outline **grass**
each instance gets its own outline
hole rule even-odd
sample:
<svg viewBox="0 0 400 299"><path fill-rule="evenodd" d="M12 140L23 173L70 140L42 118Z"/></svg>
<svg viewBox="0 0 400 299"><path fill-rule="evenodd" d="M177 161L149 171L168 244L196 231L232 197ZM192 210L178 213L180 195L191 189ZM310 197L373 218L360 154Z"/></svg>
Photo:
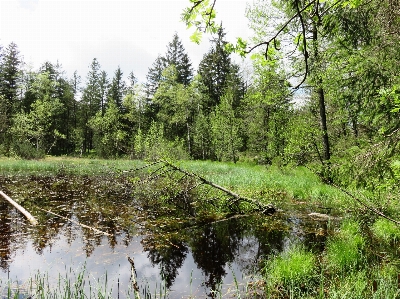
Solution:
<svg viewBox="0 0 400 299"><path fill-rule="evenodd" d="M54 278L44 273L38 273L27 281L23 283L16 281L14 282L10 280L5 285L1 287L2 293L0 293L1 298L5 299L24 298L47 299L74 299L107 298L113 298L112 289L107 284L107 275L105 275L106 278L102 280L92 281L84 268L75 273L71 268L64 277L60 275L54 284ZM127 293L132 292L131 287L126 287ZM0 285L5 282L0 281Z"/></svg>
<svg viewBox="0 0 400 299"><path fill-rule="evenodd" d="M397 225L392 222L382 218L380 218L375 221L371 229L375 236L380 240L386 243L389 243L397 241L400 239L400 229Z"/></svg>
<svg viewBox="0 0 400 299"><path fill-rule="evenodd" d="M343 272L355 270L363 264L363 250L365 246L365 240L361 233L360 227L357 221L348 220L341 224L340 232L329 240L327 244L326 253L327 266L333 271L338 271Z"/></svg>
<svg viewBox="0 0 400 299"><path fill-rule="evenodd" d="M182 161L176 162L181 168L198 174L216 183L242 195L274 203L281 203L285 201L303 202L330 207L342 207L346 202L346 209L349 205L346 196L338 190L322 183L318 177L306 168L302 167L284 169L273 166L268 167L249 163L227 163L207 161ZM134 169L145 165L144 161L130 160L112 160L64 157L47 157L41 160L20 160L5 158L0 158L0 175L45 175L52 176L60 174L79 175L101 175Z"/></svg>
<svg viewBox="0 0 400 299"><path fill-rule="evenodd" d="M255 198L263 198L268 201L281 202L288 199L296 202L305 202L330 207L339 207L348 208L351 204L347 196L338 190L321 182L319 177L304 167L288 168L281 168L274 166L265 166L248 163L225 163L206 161L184 161L179 164L183 168L201 175L215 183L230 189L242 195Z"/></svg>
<svg viewBox="0 0 400 299"><path fill-rule="evenodd" d="M316 258L313 253L307 251L301 246L295 245L283 252L276 257L268 261L265 271L267 282L267 293L271 297L273 297L286 294L293 298L298 298L309 289L314 288L314 281L316 277Z"/></svg>
<svg viewBox="0 0 400 299"><path fill-rule="evenodd" d="M37 160L23 160L8 158L0 158L0 175L51 175L65 174L76 175L98 175L118 171L123 171L133 169L144 165L144 162L135 160L114 160L94 159L62 157L46 157L45 159Z"/></svg>

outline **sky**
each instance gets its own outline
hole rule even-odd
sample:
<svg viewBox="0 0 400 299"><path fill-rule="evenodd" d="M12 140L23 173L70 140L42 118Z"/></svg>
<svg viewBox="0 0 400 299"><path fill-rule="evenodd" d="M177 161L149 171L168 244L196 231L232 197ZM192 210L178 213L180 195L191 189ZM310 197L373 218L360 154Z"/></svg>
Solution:
<svg viewBox="0 0 400 299"><path fill-rule="evenodd" d="M68 77L72 77L73 72L77 71L84 83L91 62L95 57L100 62L101 68L107 72L109 78L113 77L115 71L120 65L125 77L132 71L140 82L145 82L146 73L158 55L166 54L167 44L172 40L173 34L177 32L190 58L195 69L210 46L207 35L199 46L189 40L194 29L187 29L180 16L184 8L190 4L189 0L0 0L0 45L6 47L12 42L16 43L25 63L29 64L36 71L45 61L60 62ZM245 16L246 0L216 0L217 22L222 21L227 33L227 40L233 42L239 37L245 37L250 34Z"/></svg>

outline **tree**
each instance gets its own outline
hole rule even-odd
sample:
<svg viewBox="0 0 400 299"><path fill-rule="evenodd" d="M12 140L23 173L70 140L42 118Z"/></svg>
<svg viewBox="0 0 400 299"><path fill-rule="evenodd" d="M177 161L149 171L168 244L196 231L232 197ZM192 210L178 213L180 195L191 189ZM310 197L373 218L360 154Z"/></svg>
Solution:
<svg viewBox="0 0 400 299"><path fill-rule="evenodd" d="M124 108L122 104L123 99L126 92L126 85L123 79L123 74L119 66L115 73L111 83L109 91L108 90L109 96L108 94L109 101L111 101L116 104L117 107L122 114Z"/></svg>
<svg viewBox="0 0 400 299"><path fill-rule="evenodd" d="M0 70L0 94L3 95L7 102L7 115L11 116L15 112L19 111L20 107L20 102L18 98L18 86L21 80L21 73L20 66L22 62L20 56L18 48L16 44L12 42L4 51L1 63Z"/></svg>
<svg viewBox="0 0 400 299"><path fill-rule="evenodd" d="M242 140L240 136L240 121L235 116L232 105L233 97L232 93L228 92L222 98L220 103L210 117L213 144L216 157L218 161L227 160L231 160L236 163L238 160L238 154L242 144Z"/></svg>
<svg viewBox="0 0 400 299"><path fill-rule="evenodd" d="M186 53L183 45L176 32L172 41L168 44L167 48L167 52L165 56L165 67L169 66L174 65L176 69L177 73L176 82L188 86L191 81L193 77L193 70L191 64L190 59L187 53Z"/></svg>
<svg viewBox="0 0 400 299"><path fill-rule="evenodd" d="M104 83L104 74L101 73L100 69L100 65L96 58L94 58L89 68L90 68L87 77L87 81L86 86L83 90L82 97L80 104L79 118L80 122L79 126L82 137L83 142L81 146L81 153L85 153L93 149L93 129L89 125L89 120L96 115L97 112L101 110L103 102L102 101L103 98L101 81Z"/></svg>
<svg viewBox="0 0 400 299"><path fill-rule="evenodd" d="M124 141L126 133L123 129L121 120L122 116L115 102L110 102L104 115L103 116L101 111L98 111L95 116L90 119L88 124L95 134L95 147L98 153L101 157L108 158L112 157L116 158L120 154L125 152L124 147Z"/></svg>
<svg viewBox="0 0 400 299"><path fill-rule="evenodd" d="M151 99L157 90L158 87L162 77L162 72L165 68L166 66L165 59L161 56L159 55L153 63L151 67L150 67L146 76L146 80L145 87L147 95L148 98Z"/></svg>
<svg viewBox="0 0 400 299"><path fill-rule="evenodd" d="M174 64L172 64L164 70L162 74L164 79L161 83L155 95L153 100L157 107L158 112L156 116L157 121L161 122L165 125L166 137L173 141L176 138L181 138L190 133L190 123L193 107L193 103L192 98L189 94L189 88L178 82L178 78L179 74ZM190 142L188 140L188 145L189 147Z"/></svg>
<svg viewBox="0 0 400 299"><path fill-rule="evenodd" d="M99 80L98 85L99 83L99 89L100 105L100 109L103 116L106 110L108 100L107 97L109 90L109 81L107 77L107 73L105 71L101 71Z"/></svg>
<svg viewBox="0 0 400 299"><path fill-rule="evenodd" d="M252 84L246 94L242 108L244 121L244 129L246 137L246 147L250 154L260 157L260 161L270 164L275 157L283 157L285 150L287 125L292 115L293 109L289 92L289 84L286 80L282 70L279 70L279 62L267 62L259 54L253 61L253 65L254 73L252 79Z"/></svg>
<svg viewBox="0 0 400 299"><path fill-rule="evenodd" d="M2 115L2 129L0 132L0 140L4 147L5 152L8 154L11 140L9 132L12 122L13 114L20 110L20 100L18 97L18 90L21 79L21 69L20 71L21 60L18 49L16 44L12 42L4 51L0 47L0 91Z"/></svg>
<svg viewBox="0 0 400 299"><path fill-rule="evenodd" d="M225 48L227 42L224 40L225 34L221 26L218 31L218 36L212 41L213 45L207 54L204 55L200 63L198 72L200 76L202 84L205 86L207 95L209 99L209 103L205 103L205 108L210 112L212 108L218 105L223 94L224 94L227 84L228 77L232 70L232 63L228 53Z"/></svg>
<svg viewBox="0 0 400 299"><path fill-rule="evenodd" d="M13 124L10 130L13 135L13 146L16 153L27 158L39 156L45 153L48 154L56 144L58 140L67 138L60 132L56 125L56 121L62 114L64 106L60 99L56 97L56 91L58 84L47 71L37 75L31 87L31 91L36 99L32 104L29 112L17 112L13 120ZM32 156L33 150L37 153Z"/></svg>

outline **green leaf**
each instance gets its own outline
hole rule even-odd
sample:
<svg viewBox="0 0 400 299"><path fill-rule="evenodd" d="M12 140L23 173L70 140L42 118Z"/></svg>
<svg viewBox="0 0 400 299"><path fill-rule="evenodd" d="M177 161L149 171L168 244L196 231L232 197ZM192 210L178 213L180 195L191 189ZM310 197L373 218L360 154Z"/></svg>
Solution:
<svg viewBox="0 0 400 299"><path fill-rule="evenodd" d="M202 36L202 33L198 30L196 30L190 37L191 41L197 43L195 44L199 44L201 40Z"/></svg>

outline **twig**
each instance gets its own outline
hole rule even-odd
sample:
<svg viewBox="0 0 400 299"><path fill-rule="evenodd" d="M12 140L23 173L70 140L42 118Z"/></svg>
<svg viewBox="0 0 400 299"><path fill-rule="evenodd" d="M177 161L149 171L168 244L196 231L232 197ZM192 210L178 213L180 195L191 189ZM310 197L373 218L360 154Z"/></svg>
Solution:
<svg viewBox="0 0 400 299"><path fill-rule="evenodd" d="M106 232L101 231L97 229L84 224L79 223L79 222L63 216L47 210L37 207L37 209L38 209L45 212L49 213L55 216L59 217L76 224L82 227L87 228L101 234L108 236L112 236L112 235Z"/></svg>
<svg viewBox="0 0 400 299"><path fill-rule="evenodd" d="M38 222L28 211L18 204L8 196L2 191L0 191L0 195L1 195L16 208L30 221L32 225L37 225L38 223Z"/></svg>

